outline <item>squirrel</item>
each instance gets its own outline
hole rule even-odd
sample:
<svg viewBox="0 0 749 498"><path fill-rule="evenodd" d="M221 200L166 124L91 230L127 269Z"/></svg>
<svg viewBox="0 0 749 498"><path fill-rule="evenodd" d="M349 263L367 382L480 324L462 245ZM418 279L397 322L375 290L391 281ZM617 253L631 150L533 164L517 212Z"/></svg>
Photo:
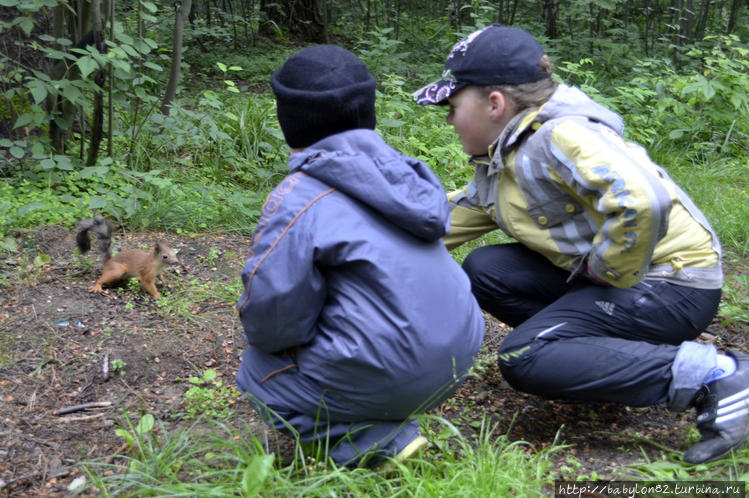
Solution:
<svg viewBox="0 0 749 498"><path fill-rule="evenodd" d="M161 294L155 286L155 279L158 275L161 281L160 271L167 265L177 264L184 267L177 258L177 252L169 247L164 243L156 243L150 252L135 249L123 250L112 256L110 250L112 230L111 224L104 218L97 216L95 218L82 221L76 237L76 242L80 252L84 254L91 249L91 241L87 232L91 231L97 233L100 243L100 250L104 255L102 274L93 286L88 289L89 292L102 292L102 285L111 283L126 278L137 277L145 289L155 298L160 298Z"/></svg>

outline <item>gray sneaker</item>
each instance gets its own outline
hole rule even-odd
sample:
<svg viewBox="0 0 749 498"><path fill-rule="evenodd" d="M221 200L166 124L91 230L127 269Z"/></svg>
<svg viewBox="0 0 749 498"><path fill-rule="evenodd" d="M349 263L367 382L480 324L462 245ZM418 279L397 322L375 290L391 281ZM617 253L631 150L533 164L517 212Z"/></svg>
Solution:
<svg viewBox="0 0 749 498"><path fill-rule="evenodd" d="M708 384L703 385L694 398L693 404L697 411L697 427L701 434L701 440L689 449L684 456L685 461L692 464L699 464L716 459L743 445L749 435L749 356L733 351L727 351L727 355L733 357L737 364L737 369L733 374Z"/></svg>

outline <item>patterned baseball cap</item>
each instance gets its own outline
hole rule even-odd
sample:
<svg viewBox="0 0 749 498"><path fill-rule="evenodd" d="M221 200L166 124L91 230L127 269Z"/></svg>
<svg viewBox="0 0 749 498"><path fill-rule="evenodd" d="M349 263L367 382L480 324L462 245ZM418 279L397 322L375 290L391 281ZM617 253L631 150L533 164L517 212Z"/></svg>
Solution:
<svg viewBox="0 0 749 498"><path fill-rule="evenodd" d="M441 79L414 92L413 97L416 103L422 105L447 105L447 98L467 85L512 85L533 82L550 77L550 73L539 70L540 59L545 53L539 42L527 32L521 29L494 24L472 33L455 44L447 58Z"/></svg>

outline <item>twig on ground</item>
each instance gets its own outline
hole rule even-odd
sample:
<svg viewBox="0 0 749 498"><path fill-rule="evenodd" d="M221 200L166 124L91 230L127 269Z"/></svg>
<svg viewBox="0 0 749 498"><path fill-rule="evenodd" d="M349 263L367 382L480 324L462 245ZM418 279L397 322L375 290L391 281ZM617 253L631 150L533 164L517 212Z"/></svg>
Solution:
<svg viewBox="0 0 749 498"><path fill-rule="evenodd" d="M74 417L64 417L59 419L58 422L65 423L75 422L86 421L103 417L106 414L102 413L97 414L84 416Z"/></svg>
<svg viewBox="0 0 749 498"><path fill-rule="evenodd" d="M55 412L55 415L64 415L70 413L81 411L91 408L103 408L112 406L112 402L108 401L104 401L100 402L93 402L72 406L60 409Z"/></svg>

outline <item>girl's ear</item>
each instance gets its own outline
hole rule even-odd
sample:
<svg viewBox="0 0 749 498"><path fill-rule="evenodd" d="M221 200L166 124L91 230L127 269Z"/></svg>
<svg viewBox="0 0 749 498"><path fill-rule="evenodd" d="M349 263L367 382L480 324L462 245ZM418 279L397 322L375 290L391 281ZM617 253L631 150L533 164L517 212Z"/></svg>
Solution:
<svg viewBox="0 0 749 498"><path fill-rule="evenodd" d="M491 117L493 121L497 121L501 120L507 109L507 102L504 95L498 91L492 91L488 97L490 105L490 111Z"/></svg>

